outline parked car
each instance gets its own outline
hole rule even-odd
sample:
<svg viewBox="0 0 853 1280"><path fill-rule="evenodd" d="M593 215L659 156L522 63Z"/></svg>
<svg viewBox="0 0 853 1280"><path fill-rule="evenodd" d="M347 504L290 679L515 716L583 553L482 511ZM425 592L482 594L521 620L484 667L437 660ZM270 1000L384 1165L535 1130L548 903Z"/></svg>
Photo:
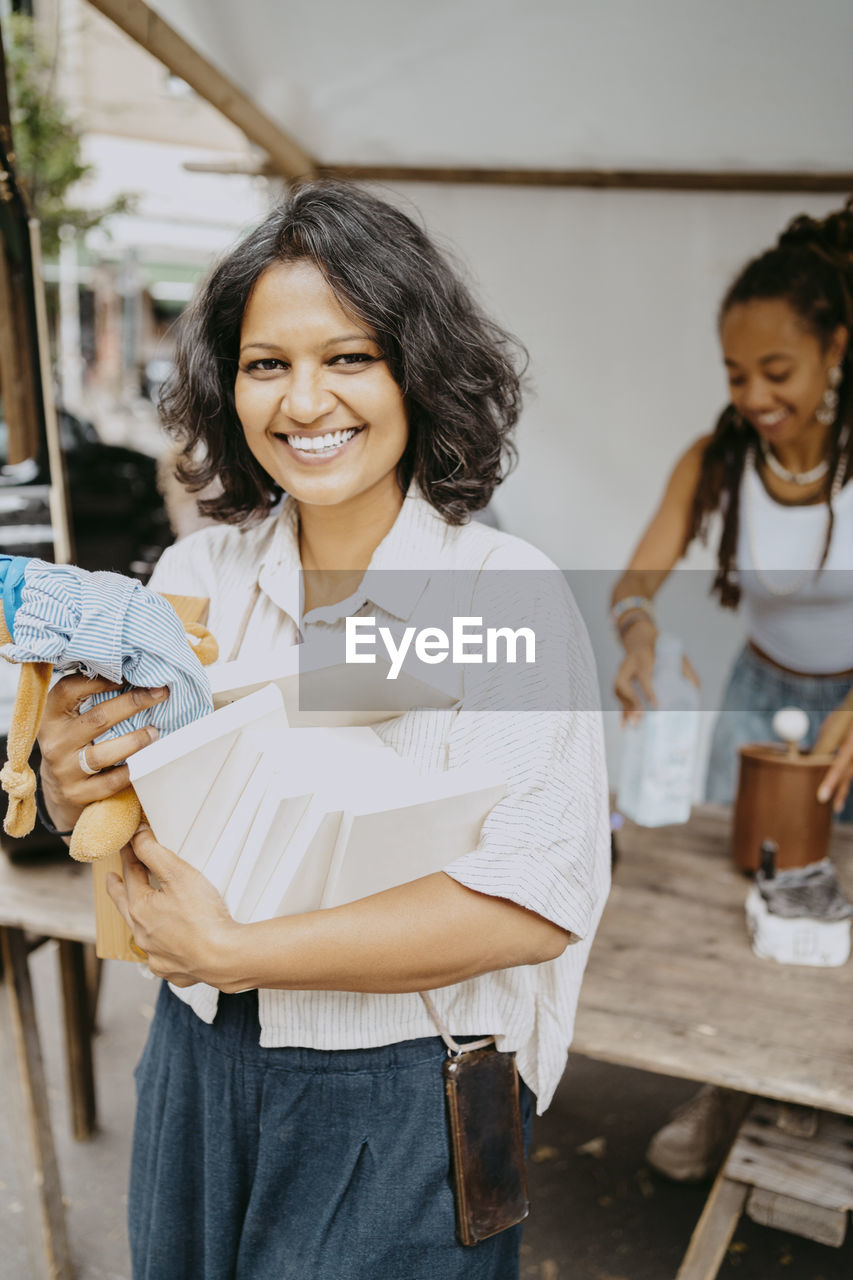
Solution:
<svg viewBox="0 0 853 1280"><path fill-rule="evenodd" d="M94 425L62 409L56 413L65 463L75 562L87 570L108 569L144 578L149 575L163 549L173 540L162 496L157 487L157 460L139 451L102 442ZM5 422L0 421L0 551L6 554L35 555L52 559L47 460L41 457L7 465L8 432Z"/></svg>

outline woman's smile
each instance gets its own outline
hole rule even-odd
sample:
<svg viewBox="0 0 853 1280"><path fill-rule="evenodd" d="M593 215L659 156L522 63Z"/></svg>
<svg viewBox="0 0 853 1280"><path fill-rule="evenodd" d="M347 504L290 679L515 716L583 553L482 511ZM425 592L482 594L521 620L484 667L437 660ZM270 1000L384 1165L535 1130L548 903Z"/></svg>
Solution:
<svg viewBox="0 0 853 1280"><path fill-rule="evenodd" d="M300 464L311 467L327 465L343 456L367 428L363 426L331 430L315 434L301 433L274 433L276 437L288 450L293 459Z"/></svg>

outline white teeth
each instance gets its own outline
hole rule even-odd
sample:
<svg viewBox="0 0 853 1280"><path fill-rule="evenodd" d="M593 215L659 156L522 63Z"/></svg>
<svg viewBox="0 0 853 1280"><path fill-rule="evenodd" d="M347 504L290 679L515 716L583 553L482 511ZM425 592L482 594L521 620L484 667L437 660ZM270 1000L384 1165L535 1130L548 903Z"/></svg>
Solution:
<svg viewBox="0 0 853 1280"><path fill-rule="evenodd" d="M323 435L304 437L289 434L286 438L291 447L299 451L317 453L338 448L352 438L357 432L356 427L342 431L328 432Z"/></svg>

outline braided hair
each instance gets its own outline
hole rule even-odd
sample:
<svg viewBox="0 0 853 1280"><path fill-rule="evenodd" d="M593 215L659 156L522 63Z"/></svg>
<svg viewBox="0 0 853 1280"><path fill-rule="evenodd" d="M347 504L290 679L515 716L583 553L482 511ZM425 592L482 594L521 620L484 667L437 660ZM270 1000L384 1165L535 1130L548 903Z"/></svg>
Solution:
<svg viewBox="0 0 853 1280"><path fill-rule="evenodd" d="M845 326L853 339L853 196L842 209L820 221L805 215L796 218L779 238L777 245L749 262L726 291L720 310L721 322L733 306L756 300L778 299L787 302L803 324L826 350L839 326ZM748 450L758 445L758 433L729 405L722 411L704 453L683 550L696 538L706 539L712 514L721 509L723 520L713 591L724 607L737 608L741 594L734 567L739 529L739 491ZM830 434L829 465L821 495L829 507L828 529L820 567L826 562L835 518L830 500L833 478L840 463L845 481L853 470L853 343L849 341L841 363L842 379L838 389L838 410Z"/></svg>

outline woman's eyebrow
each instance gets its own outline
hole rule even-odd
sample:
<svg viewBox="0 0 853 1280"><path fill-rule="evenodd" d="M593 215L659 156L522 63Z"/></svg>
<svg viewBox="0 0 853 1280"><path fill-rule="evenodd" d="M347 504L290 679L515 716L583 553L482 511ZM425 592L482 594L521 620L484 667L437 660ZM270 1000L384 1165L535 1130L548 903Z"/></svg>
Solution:
<svg viewBox="0 0 853 1280"><path fill-rule="evenodd" d="M376 339L369 334L362 332L335 336L329 339L323 344L324 349L345 342L355 341L377 343ZM252 348L256 349L272 351L280 349L279 344L257 341L253 341L243 344L240 349L240 353Z"/></svg>
<svg viewBox="0 0 853 1280"><path fill-rule="evenodd" d="M376 338L365 332L359 332L350 334L340 335L329 339L325 344L326 347L349 341L358 341L377 342Z"/></svg>
<svg viewBox="0 0 853 1280"><path fill-rule="evenodd" d="M758 363L764 365L781 360L789 360L793 358L791 354L787 352L776 352L761 356ZM739 367L738 362L726 356L724 363L727 367L734 368Z"/></svg>

